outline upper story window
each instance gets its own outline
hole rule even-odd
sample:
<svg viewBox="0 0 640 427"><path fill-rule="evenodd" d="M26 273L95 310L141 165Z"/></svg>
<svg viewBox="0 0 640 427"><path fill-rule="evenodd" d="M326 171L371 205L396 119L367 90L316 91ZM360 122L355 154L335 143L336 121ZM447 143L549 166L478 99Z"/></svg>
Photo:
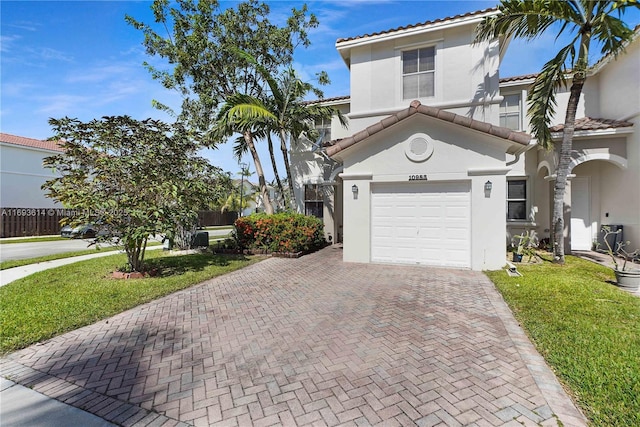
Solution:
<svg viewBox="0 0 640 427"><path fill-rule="evenodd" d="M403 99L415 99L435 96L435 47L426 47L426 48L404 51L402 53L403 83Z"/></svg>
<svg viewBox="0 0 640 427"><path fill-rule="evenodd" d="M507 182L507 220L518 221L523 221L527 220L527 179L509 179Z"/></svg>
<svg viewBox="0 0 640 427"><path fill-rule="evenodd" d="M318 184L306 184L304 190L304 197L305 215L310 216L314 216L319 218L323 218L323 198L322 187Z"/></svg>
<svg viewBox="0 0 640 427"><path fill-rule="evenodd" d="M500 114L499 112L500 121L499 125L513 130L521 130L521 119L520 121L521 113L520 102L521 98L520 94L513 94L509 95L504 95L501 103L500 104Z"/></svg>
<svg viewBox="0 0 640 427"><path fill-rule="evenodd" d="M321 137L321 144L328 143L331 139L331 119L322 119L316 121L314 125L315 128L318 132L319 137Z"/></svg>

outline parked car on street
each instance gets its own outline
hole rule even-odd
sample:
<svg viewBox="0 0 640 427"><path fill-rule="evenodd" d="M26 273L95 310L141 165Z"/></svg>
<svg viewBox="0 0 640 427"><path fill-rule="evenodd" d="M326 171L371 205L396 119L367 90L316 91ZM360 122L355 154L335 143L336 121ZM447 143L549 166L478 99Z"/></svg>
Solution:
<svg viewBox="0 0 640 427"><path fill-rule="evenodd" d="M99 225L89 223L76 226L67 225L62 228L60 233L61 237L76 239L92 239L96 237L102 237L116 234L111 232L108 226L104 225Z"/></svg>

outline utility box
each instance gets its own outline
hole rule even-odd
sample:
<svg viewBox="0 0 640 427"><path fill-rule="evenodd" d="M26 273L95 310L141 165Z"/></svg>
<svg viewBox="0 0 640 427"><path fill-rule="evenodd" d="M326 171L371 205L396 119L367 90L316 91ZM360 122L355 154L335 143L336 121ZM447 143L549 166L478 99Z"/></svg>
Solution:
<svg viewBox="0 0 640 427"><path fill-rule="evenodd" d="M605 233L602 229L602 227L609 227L610 231L613 232L620 230L617 234L612 234L607 237L607 241L614 252L615 252L617 248L619 243L623 242L623 225L602 225L600 230L598 234L598 250L606 252L607 250L607 246L605 243L604 237Z"/></svg>
<svg viewBox="0 0 640 427"><path fill-rule="evenodd" d="M201 232L196 232L193 239L192 247L208 247L209 245L209 233L200 231Z"/></svg>

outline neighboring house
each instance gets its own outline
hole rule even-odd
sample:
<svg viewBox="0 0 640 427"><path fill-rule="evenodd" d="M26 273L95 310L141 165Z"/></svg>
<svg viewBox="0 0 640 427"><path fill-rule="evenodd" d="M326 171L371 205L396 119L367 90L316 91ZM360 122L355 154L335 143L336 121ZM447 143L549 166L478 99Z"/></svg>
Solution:
<svg viewBox="0 0 640 427"><path fill-rule="evenodd" d="M349 120L349 129L342 129L335 119L330 126L331 142L308 142L291 155L299 211L324 217L326 236L335 242L344 242L344 261L419 264L468 268L476 270L497 269L505 265L506 247L512 236L525 230L535 230L540 238L548 238L555 167L554 153L546 153L527 133L525 98L533 76L500 79L499 67L509 40L473 43L475 27L484 17L498 13L494 8L336 41L336 46L351 74L351 96L318 101L339 107ZM620 58L604 58L595 67L585 86L574 145L573 178L566 195L568 249L590 249L602 224L622 224L625 239L640 247L640 135L634 125L640 113L638 76L640 63L637 38ZM562 123L568 94L559 95L557 123Z"/></svg>
<svg viewBox="0 0 640 427"><path fill-rule="evenodd" d="M247 216L253 213L264 212L264 205L258 184L252 183L246 179L243 180L239 179L234 179L233 182L238 187L243 186L242 195L243 199L248 200L247 205L244 209L241 216ZM284 205L279 197L279 192L272 185L267 185L271 202L276 212L284 210Z"/></svg>
<svg viewBox="0 0 640 427"><path fill-rule="evenodd" d="M55 173L50 169L43 167L43 158L57 154L63 151L55 141L46 141L0 133L0 180L1 184L0 201L0 207L5 208L58 208L62 206L46 196L41 187L44 182L55 177Z"/></svg>

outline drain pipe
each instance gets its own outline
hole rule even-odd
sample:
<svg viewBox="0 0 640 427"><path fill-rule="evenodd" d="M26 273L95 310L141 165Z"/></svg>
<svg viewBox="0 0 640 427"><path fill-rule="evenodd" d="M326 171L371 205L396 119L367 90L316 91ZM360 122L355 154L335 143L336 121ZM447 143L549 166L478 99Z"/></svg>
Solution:
<svg viewBox="0 0 640 427"><path fill-rule="evenodd" d="M507 261L507 269L505 270L510 277L521 277L522 275L521 273L517 271L517 267L513 264L511 262Z"/></svg>
<svg viewBox="0 0 640 427"><path fill-rule="evenodd" d="M506 162L506 166L510 166L518 162L522 154L528 151L538 144L536 139L531 139L529 143L525 146L514 153L515 158L511 161L507 163Z"/></svg>

